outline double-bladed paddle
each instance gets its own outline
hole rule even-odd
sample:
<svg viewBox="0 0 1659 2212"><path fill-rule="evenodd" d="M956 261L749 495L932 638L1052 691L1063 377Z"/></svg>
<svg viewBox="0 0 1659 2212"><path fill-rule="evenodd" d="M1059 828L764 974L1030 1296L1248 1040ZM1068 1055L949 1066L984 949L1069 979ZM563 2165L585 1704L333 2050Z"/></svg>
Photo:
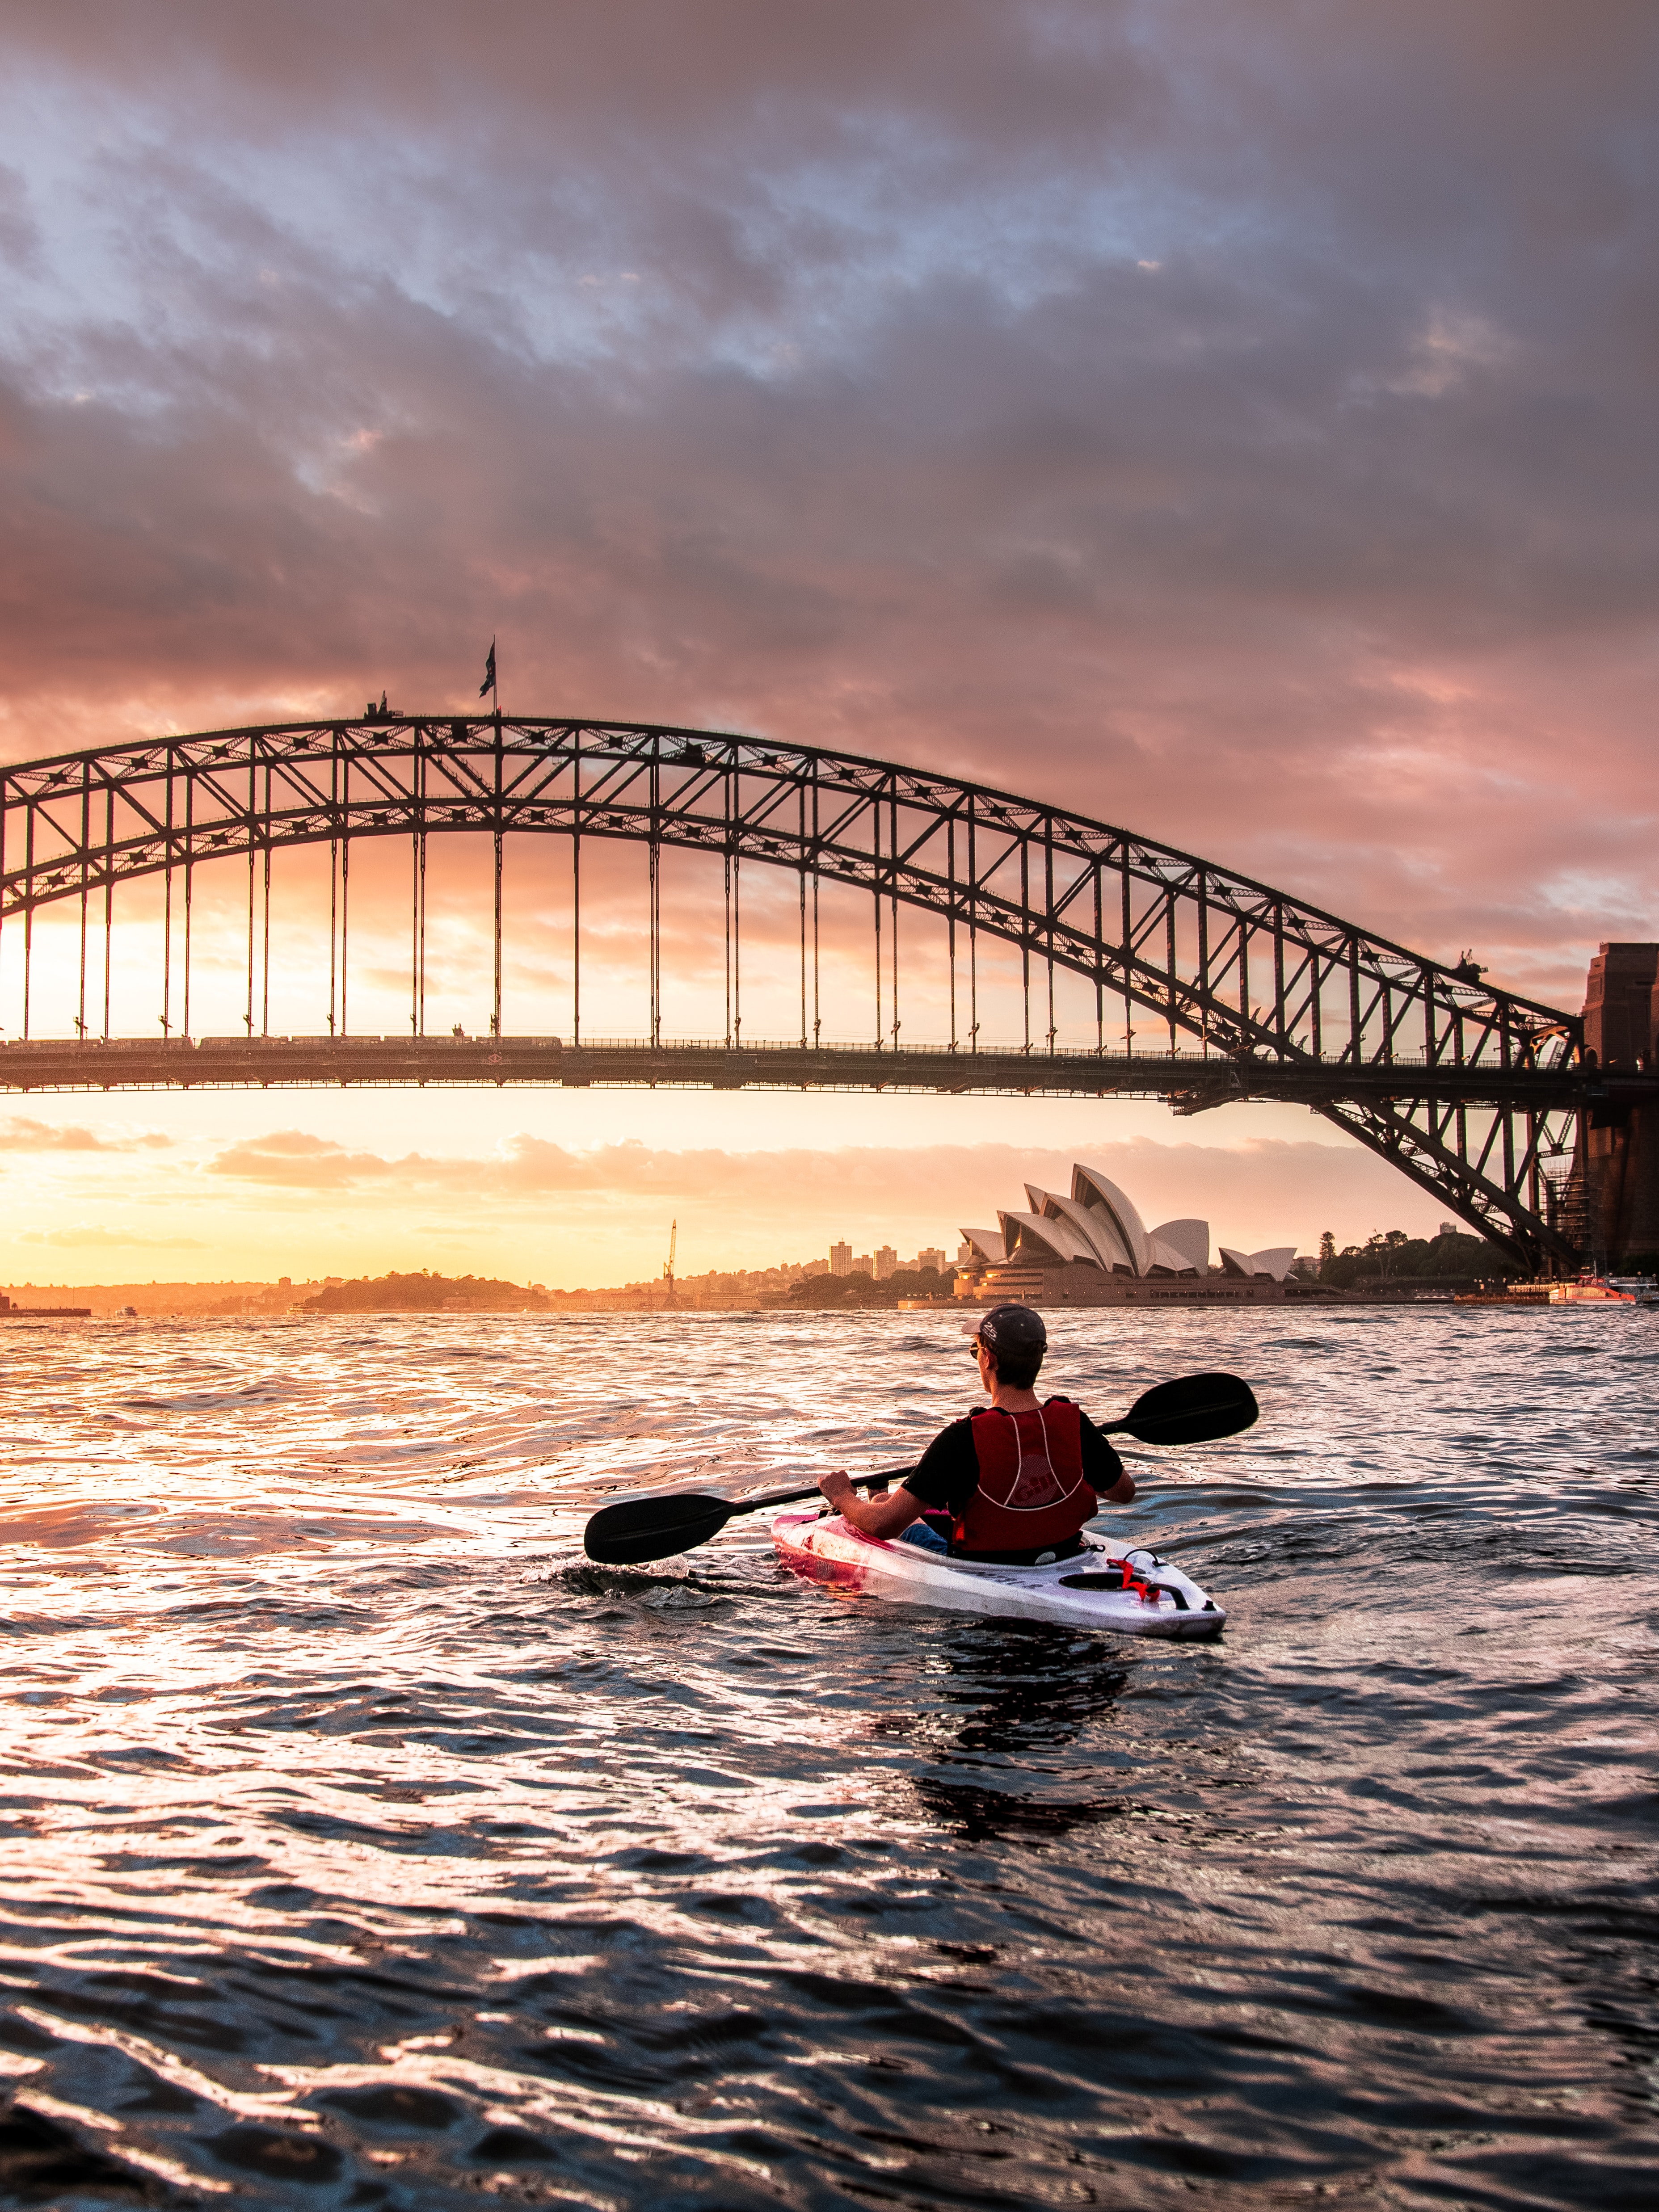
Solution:
<svg viewBox="0 0 1659 2212"><path fill-rule="evenodd" d="M686 1492L620 1500L592 1515L583 1531L587 1558L605 1565L641 1565L701 1546L719 1534L731 1517L818 1498L817 1485L764 1493L735 1501L708 1493ZM1099 1429L1102 1435L1127 1434L1146 1443L1169 1446L1199 1443L1240 1432L1256 1421L1258 1409L1253 1393L1242 1379L1223 1373L1206 1373L1166 1382L1144 1393L1123 1419ZM855 1487L876 1486L902 1479L914 1470L907 1467L853 1478Z"/></svg>

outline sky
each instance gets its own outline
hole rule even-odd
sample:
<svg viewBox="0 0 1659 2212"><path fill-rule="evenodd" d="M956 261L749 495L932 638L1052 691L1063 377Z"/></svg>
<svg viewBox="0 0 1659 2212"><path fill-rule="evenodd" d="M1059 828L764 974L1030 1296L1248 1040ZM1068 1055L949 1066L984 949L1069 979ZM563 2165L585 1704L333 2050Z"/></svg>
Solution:
<svg viewBox="0 0 1659 2212"><path fill-rule="evenodd" d="M1500 984L1573 1007L1597 942L1656 934L1653 721L1659 569L1659 19L1650 5L1070 0L635 0L250 5L234 0L10 1L0 21L0 750L13 761L155 732L352 712L383 690L410 712L470 708L494 635L509 711L667 720L843 747L1006 786L1204 854L1439 958L1471 948ZM1207 1212L1218 1240L1249 1245L1435 1227L1440 1210L1313 1116L1257 1106L1179 1122L1155 1104L548 1093L28 1099L0 1131L0 1266L19 1279L352 1272L423 1265L578 1285L654 1272L676 1218L684 1267L757 1265L853 1242L944 1243L1082 1156L1116 1169L1147 1216ZM478 1027L478 892L456 854L434 990ZM392 875L362 891L365 1012L408 910ZM606 908L619 1034L636 1033L622 884ZM283 1023L318 1030L316 960L293 935ZM553 902L550 860L520 895Z"/></svg>

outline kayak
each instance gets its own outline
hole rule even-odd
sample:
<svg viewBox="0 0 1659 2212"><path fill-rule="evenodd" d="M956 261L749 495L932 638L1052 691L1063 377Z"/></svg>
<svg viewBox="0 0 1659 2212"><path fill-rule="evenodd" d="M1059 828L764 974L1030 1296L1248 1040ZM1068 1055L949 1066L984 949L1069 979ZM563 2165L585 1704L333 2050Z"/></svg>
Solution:
<svg viewBox="0 0 1659 2212"><path fill-rule="evenodd" d="M864 1591L900 1601L1136 1635L1188 1638L1214 1637L1224 1624L1225 1612L1189 1577L1147 1547L1085 1536L1084 1554L1039 1566L980 1565L903 1541L875 1540L850 1527L840 1515L824 1516L810 1510L781 1513L771 1523L774 1542L782 1564L805 1577L848 1591Z"/></svg>

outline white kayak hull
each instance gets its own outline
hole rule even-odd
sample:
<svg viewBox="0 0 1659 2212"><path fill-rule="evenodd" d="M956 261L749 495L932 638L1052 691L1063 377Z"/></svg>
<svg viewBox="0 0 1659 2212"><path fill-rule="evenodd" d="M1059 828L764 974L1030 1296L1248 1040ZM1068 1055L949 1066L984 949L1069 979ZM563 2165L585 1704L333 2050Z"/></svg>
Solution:
<svg viewBox="0 0 1659 2212"><path fill-rule="evenodd" d="M1225 1612L1191 1579L1145 1547L1085 1537L1091 1547L1079 1557L1036 1567L973 1565L912 1544L872 1539L851 1528L839 1515L821 1517L810 1509L781 1514L772 1523L772 1535L781 1562L799 1574L840 1589L990 1616L1010 1617L1132 1635L1194 1638L1213 1637L1225 1623ZM1126 1556L1133 1581L1151 1592L1118 1587Z"/></svg>

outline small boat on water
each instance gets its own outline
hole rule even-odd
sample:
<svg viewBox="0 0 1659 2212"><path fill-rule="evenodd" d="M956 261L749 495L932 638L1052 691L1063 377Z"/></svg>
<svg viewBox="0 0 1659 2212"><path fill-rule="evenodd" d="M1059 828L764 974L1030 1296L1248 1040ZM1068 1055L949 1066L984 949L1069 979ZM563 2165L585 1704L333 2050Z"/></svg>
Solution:
<svg viewBox="0 0 1659 2212"><path fill-rule="evenodd" d="M781 1513L771 1523L774 1542L782 1563L805 1577L845 1590L865 1591L898 1601L1134 1635L1188 1639L1213 1637L1222 1629L1227 1615L1201 1588L1148 1547L1085 1537L1083 1554L1037 1566L982 1565L906 1542L872 1539L851 1528L842 1516L808 1510Z"/></svg>
<svg viewBox="0 0 1659 2212"><path fill-rule="evenodd" d="M1586 1273L1572 1282L1552 1285L1548 1295L1551 1304L1609 1304L1626 1305L1659 1306L1659 1282L1647 1277L1616 1277Z"/></svg>

